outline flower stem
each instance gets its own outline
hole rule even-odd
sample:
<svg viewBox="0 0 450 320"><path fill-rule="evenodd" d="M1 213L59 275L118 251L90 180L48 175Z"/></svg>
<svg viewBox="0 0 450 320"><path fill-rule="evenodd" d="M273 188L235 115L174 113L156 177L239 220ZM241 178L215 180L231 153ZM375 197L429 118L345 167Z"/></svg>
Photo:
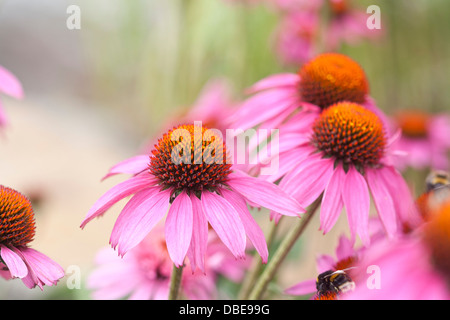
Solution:
<svg viewBox="0 0 450 320"><path fill-rule="evenodd" d="M169 296L168 300L177 300L180 287L183 269L183 265L178 268L177 268L174 263L171 276L170 285Z"/></svg>
<svg viewBox="0 0 450 320"><path fill-rule="evenodd" d="M238 297L239 300L245 300L247 299L251 289L253 288L258 277L260 273L263 268L263 264L261 263L260 258L256 253L254 259L253 257L252 265L250 269L250 273L246 276L240 290ZM279 223L272 223L269 233L267 243L269 249L275 237L277 227Z"/></svg>
<svg viewBox="0 0 450 320"><path fill-rule="evenodd" d="M280 244L278 248L262 273L249 295L249 300L256 300L261 298L267 288L268 285L273 278L281 264L293 246L304 230L321 203L322 196L320 196L309 208L307 212L301 217Z"/></svg>

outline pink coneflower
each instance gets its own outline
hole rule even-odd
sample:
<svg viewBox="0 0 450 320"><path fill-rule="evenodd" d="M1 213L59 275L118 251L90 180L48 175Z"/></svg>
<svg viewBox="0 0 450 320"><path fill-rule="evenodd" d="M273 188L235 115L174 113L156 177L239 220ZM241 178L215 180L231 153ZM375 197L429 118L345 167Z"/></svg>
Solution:
<svg viewBox="0 0 450 320"><path fill-rule="evenodd" d="M8 271L0 274L7 279L12 278L20 278L28 288L33 288L37 285L42 290L44 285L51 286L56 284L58 280L64 276L64 270L55 262L43 254L29 247L28 244L33 240L35 233L35 226L34 213L30 201L24 196L15 190L0 185L0 266Z"/></svg>
<svg viewBox="0 0 450 320"><path fill-rule="evenodd" d="M81 226L83 227L94 218L101 215L116 202L134 193L133 198L125 205L114 226L110 240L111 245L123 256L127 251L137 245L166 214L165 227L165 234L168 252L176 267L181 266L187 253L191 265L204 271L204 258L206 250L208 223L215 231L224 244L228 247L235 257L240 258L245 257L246 234L262 258L263 262L267 261L267 248L262 230L249 213L246 200L253 206L262 206L290 216L295 216L304 211L297 201L287 195L275 185L246 175L234 169L228 162L226 147L222 139L205 128L192 125L181 125L164 134L150 155L146 164L142 163L138 174L112 188L101 197L89 211ZM134 172L137 168L136 163L130 163ZM173 155L182 158L174 161Z"/></svg>
<svg viewBox="0 0 450 320"><path fill-rule="evenodd" d="M391 119L394 130L400 129L403 135L396 142L396 148L405 152L406 156L395 158L395 165L401 170L410 167L417 169L423 169L427 168L431 169L446 170L450 168L449 158L448 154L450 150L450 117L446 114L439 114L435 115L417 110L405 110L395 113Z"/></svg>
<svg viewBox="0 0 450 320"><path fill-rule="evenodd" d="M243 102L234 116L233 128L247 129L259 125L268 128L277 128L287 119L298 111L306 116L310 114L317 117L322 111L331 105L340 101L346 101L358 103L371 110L381 115L381 111L377 109L369 94L369 85L364 71L359 64L347 56L336 53L325 53L317 56L304 65L297 74L289 73L272 75L259 81L249 89L249 93L255 94ZM303 123L299 117L299 128Z"/></svg>
<svg viewBox="0 0 450 320"><path fill-rule="evenodd" d="M361 277L365 277L367 285L363 286L357 286L355 290L344 297L345 299L374 300L378 299L387 300L450 300L450 253L450 202L447 201L434 212L432 219L414 232L393 241L384 241L368 248L363 256L359 265L359 270ZM369 274L365 271L371 266L376 266L376 272Z"/></svg>
<svg viewBox="0 0 450 320"><path fill-rule="evenodd" d="M284 133L288 138L284 154L280 152L280 158L288 157L292 160L280 164L280 171L286 172L280 183L280 187L295 198L306 208L323 194L320 216L320 228L325 234L333 227L342 209L346 208L352 239L358 234L366 246L369 242L368 226L371 195L380 219L388 235L394 235L397 231L398 222L413 221L418 218L413 199L408 186L401 175L392 165L390 143L383 124L378 116L357 103L341 102L328 107L314 121L309 132L296 133L292 118L285 127ZM294 160L298 155L298 161ZM280 140L284 139L282 134Z"/></svg>
<svg viewBox="0 0 450 320"><path fill-rule="evenodd" d="M131 250L121 260L111 248L103 248L97 255L96 261L97 266L88 278L88 287L92 290L94 299L116 299L125 298L139 300L168 300L169 286L172 270L172 263L167 250L163 229L156 227L144 240ZM247 266L243 261L235 259L223 245L215 246L213 233L207 251L207 259L205 265L205 273L199 272L186 272L181 281L181 294L184 298L196 300L203 299L218 299L218 294L216 283L218 275L222 275L235 281L240 281Z"/></svg>
<svg viewBox="0 0 450 320"><path fill-rule="evenodd" d="M319 17L316 12L300 11L293 11L295 12L290 12L283 16L278 31L277 29L276 38L277 51L283 63L288 64L302 65L304 63L308 61L316 55L318 50L316 40L316 38L319 32Z"/></svg>
<svg viewBox="0 0 450 320"><path fill-rule="evenodd" d="M382 29L369 29L367 26L367 22L368 16L366 12L361 10L356 7L348 0L329 0L328 2L330 10L329 24L325 30L324 39L326 51L336 51L343 42L352 46L365 39L374 39L379 38L382 34Z"/></svg>
<svg viewBox="0 0 450 320"><path fill-rule="evenodd" d="M23 90L21 85L18 79L10 72L1 66L0 67L0 94L4 93L5 94L13 97L19 99L23 98ZM8 122L6 115L3 110L2 104L0 99L0 128L5 126Z"/></svg>

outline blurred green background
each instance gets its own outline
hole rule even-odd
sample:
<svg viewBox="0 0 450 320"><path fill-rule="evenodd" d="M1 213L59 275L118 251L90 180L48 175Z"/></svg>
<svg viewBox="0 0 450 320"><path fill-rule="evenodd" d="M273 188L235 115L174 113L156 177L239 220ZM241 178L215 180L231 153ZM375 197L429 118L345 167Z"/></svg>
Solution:
<svg viewBox="0 0 450 320"><path fill-rule="evenodd" d="M263 4L250 5L237 1L211 0L118 0L52 1L0 0L0 64L14 73L23 84L26 99L18 101L1 96L12 126L6 140L0 142L0 183L42 196L42 201L36 209L38 217L36 247L64 266L79 265L84 270L91 268L96 250L107 244L115 214L80 231L78 226L92 203L105 191L119 180L100 183L100 179L110 166L137 153L140 147L159 131L168 118L190 107L207 81L212 78L225 77L232 83L236 101L244 97L243 90L261 78L279 72L296 72L300 66L288 66L281 63L274 50L274 33L280 20L280 13ZM376 41L364 41L355 46L343 45L340 51L349 55L362 64L370 81L371 95L388 115L397 109L414 107L434 112L450 111L450 40L450 2L445 0L366 0L354 3L364 11L368 5L375 4L380 7L384 37ZM57 288L27 290L19 280L6 282L0 279L0 299L17 298L82 299L90 297L86 290L68 290L64 278ZM81 30L69 30L66 26L67 6L77 4L81 10ZM313 260L304 270L306 278L315 269ZM333 253L335 242L321 248ZM296 274L293 278L300 280L303 276Z"/></svg>

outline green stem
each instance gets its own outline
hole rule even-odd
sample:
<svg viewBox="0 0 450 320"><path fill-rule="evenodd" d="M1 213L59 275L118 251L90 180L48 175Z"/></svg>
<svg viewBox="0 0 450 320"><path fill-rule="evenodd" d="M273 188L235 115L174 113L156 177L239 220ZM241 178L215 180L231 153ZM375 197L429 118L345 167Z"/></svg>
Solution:
<svg viewBox="0 0 450 320"><path fill-rule="evenodd" d="M261 298L267 288L268 285L275 275L278 269L297 240L303 232L319 206L322 198L322 195L310 206L308 210L297 222L280 244L278 248L264 270L253 289L249 295L249 300L256 300Z"/></svg>
<svg viewBox="0 0 450 320"><path fill-rule="evenodd" d="M174 265L172 271L170 283L169 300L177 300L180 288L181 281L183 269L183 265L178 268Z"/></svg>
<svg viewBox="0 0 450 320"><path fill-rule="evenodd" d="M261 263L259 255L256 253L253 259L252 265L250 269L250 272L245 278L238 296L238 300L245 300L247 299L251 289L253 288L258 277L264 265ZM267 245L269 249L275 237L276 231L279 223L272 223L269 233L267 241Z"/></svg>

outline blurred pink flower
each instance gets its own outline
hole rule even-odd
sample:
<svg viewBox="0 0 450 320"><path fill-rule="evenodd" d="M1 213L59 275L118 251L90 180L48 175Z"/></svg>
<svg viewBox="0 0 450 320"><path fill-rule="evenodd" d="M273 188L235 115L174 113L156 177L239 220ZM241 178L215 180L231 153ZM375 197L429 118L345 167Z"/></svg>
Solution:
<svg viewBox="0 0 450 320"><path fill-rule="evenodd" d="M55 262L43 254L27 246L33 239L35 232L34 212L30 202L25 196L14 190L0 185L0 266L2 270L0 275L6 279L16 278L20 278L28 288L33 288L37 285L42 290L44 285L51 286L56 284L60 278L64 276L64 270Z"/></svg>
<svg viewBox="0 0 450 320"><path fill-rule="evenodd" d="M395 113L391 120L393 130L402 130L402 136L396 142L396 148L405 152L405 156L395 157L395 165L401 170L410 167L417 169L448 170L450 166L448 155L450 148L450 116L447 114L438 114L434 115L416 110L406 110Z"/></svg>
<svg viewBox="0 0 450 320"><path fill-rule="evenodd" d="M351 1L347 0L328 0L331 14L329 24L326 28L324 37L325 47L325 51L334 51L338 50L340 45L344 43L351 45L355 45L362 40L367 39L373 40L379 38L382 34L382 29L369 29L367 26L367 20L370 16L364 11L362 11L353 5Z"/></svg>
<svg viewBox="0 0 450 320"><path fill-rule="evenodd" d="M118 299L126 297L135 300L164 300L168 299L170 281L173 265L167 250L163 229L157 227L140 243L132 249L122 259L109 248L102 249L98 254L96 260L97 266L88 278L88 288L93 290L92 296L96 299ZM184 270L181 285L181 295L190 300L217 299L218 295L216 282L219 274L236 282L241 280L248 265L244 261L236 260L222 244L215 245L217 237L211 233L205 264L205 273L195 272Z"/></svg>
<svg viewBox="0 0 450 320"><path fill-rule="evenodd" d="M5 94L13 97L19 99L23 98L23 90L21 84L17 78L9 71L1 66L0 67L0 94ZM0 128L5 126L8 122L6 114L4 113L1 100L0 101Z"/></svg>
<svg viewBox="0 0 450 320"><path fill-rule="evenodd" d="M268 254L263 232L248 211L247 203L268 208L286 215L295 216L305 211L298 202L283 192L274 184L251 177L235 169L228 161L228 156L224 142L216 137L211 139L206 128L189 125L182 125L171 130L160 139L146 162L141 158L132 159L126 165L122 164L121 169L127 173L134 173L133 177L117 185L105 193L93 206L80 226L84 227L88 222L101 215L116 202L130 195L135 194L133 198L126 204L116 222L112 232L110 243L122 256L130 249L137 245L167 213L165 224L165 235L169 255L176 266L182 265L186 255L193 266L204 270L204 257L206 252L208 223L214 229L221 240L237 258L245 257L246 235L250 239L263 261L266 263ZM211 160L206 157L194 160L197 151L194 146L203 145L207 149L212 147L216 151L223 147L223 153L215 155L213 164L205 163ZM172 158L172 150L181 146L186 151L185 158L177 165ZM189 136L177 145L172 139L178 128ZM200 135L193 134L199 130ZM218 157L224 161L217 162Z"/></svg>
<svg viewBox="0 0 450 320"><path fill-rule="evenodd" d="M283 63L290 64L301 65L312 58L318 53L317 43L317 36L319 32L319 17L316 12L302 11L296 11L288 13L282 17L279 28L276 34L277 51Z"/></svg>
<svg viewBox="0 0 450 320"><path fill-rule="evenodd" d="M450 206L450 197L447 201L443 201L437 206L431 209L432 213L426 222L414 231L390 241L388 239L378 242L366 250L359 263L359 276L364 279L367 285L357 286L355 291L350 293L344 299L373 300L450 300L450 294ZM368 274L369 268L377 272Z"/></svg>

